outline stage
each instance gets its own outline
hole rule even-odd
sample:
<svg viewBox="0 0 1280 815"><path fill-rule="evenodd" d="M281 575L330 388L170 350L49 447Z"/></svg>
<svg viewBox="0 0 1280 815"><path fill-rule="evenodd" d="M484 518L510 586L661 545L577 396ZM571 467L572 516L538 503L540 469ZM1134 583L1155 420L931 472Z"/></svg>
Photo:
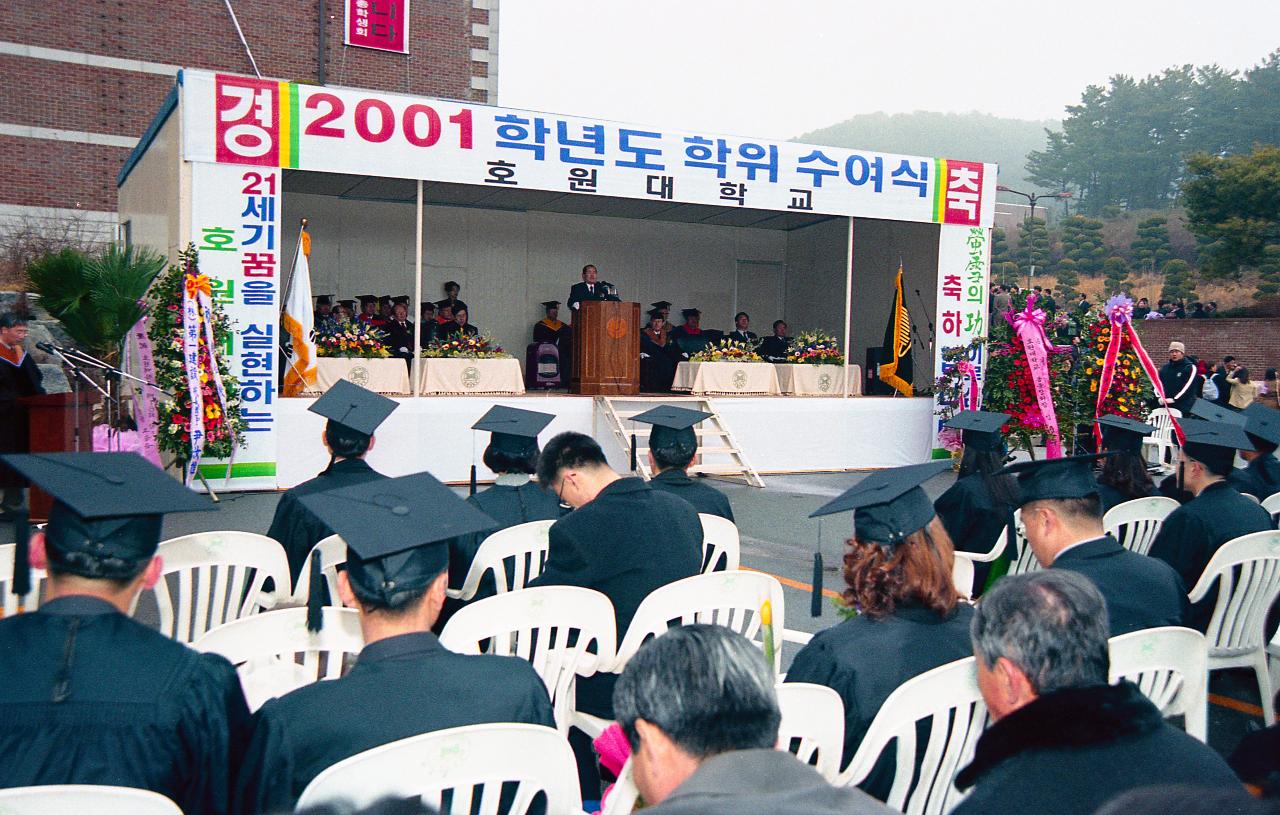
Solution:
<svg viewBox="0 0 1280 815"><path fill-rule="evenodd" d="M728 425L757 473L798 473L879 468L924 462L930 457L933 425L933 399L921 398L857 397L713 397L708 400ZM368 462L381 473L398 476L427 470L443 481L459 483L468 480L473 448L480 481L492 480L493 474L479 461L489 434L472 432L469 427L495 403L549 413L557 416L540 436L544 443L558 433L570 430L589 434L598 440L616 471L627 472L630 461L604 419L604 408L591 396L532 393L513 397L405 397L377 433ZM308 410L314 399L295 398L277 400L277 487L289 488L314 476L329 463L321 441L324 419ZM628 401L651 400L655 403L688 401L689 397L654 396L628 397ZM215 491L220 480L210 479Z"/></svg>

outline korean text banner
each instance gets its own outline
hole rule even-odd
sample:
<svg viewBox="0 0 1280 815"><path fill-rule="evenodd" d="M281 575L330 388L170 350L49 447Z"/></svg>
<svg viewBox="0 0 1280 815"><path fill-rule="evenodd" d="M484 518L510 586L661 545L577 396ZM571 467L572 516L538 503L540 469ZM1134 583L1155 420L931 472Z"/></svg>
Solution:
<svg viewBox="0 0 1280 815"><path fill-rule="evenodd" d="M346 11L345 22L345 45L356 46L400 53L408 53L408 22L409 0L345 0Z"/></svg>
<svg viewBox="0 0 1280 815"><path fill-rule="evenodd" d="M988 227L994 214L996 165L678 131L566 116L344 88L328 88L187 70L184 74L184 156L186 160L426 180L505 189L530 189L684 203Z"/></svg>
<svg viewBox="0 0 1280 815"><path fill-rule="evenodd" d="M951 349L968 347L974 339L987 337L990 248L990 229L944 225L939 231L936 339L934 343L934 370L940 378L958 363L944 361L943 352ZM986 345L979 345L970 352L966 359L968 369L963 390L969 396L971 386L980 408L982 386L985 380ZM942 419L935 414L934 431L934 450L940 449L937 437ZM945 395L939 388L934 411L942 410Z"/></svg>

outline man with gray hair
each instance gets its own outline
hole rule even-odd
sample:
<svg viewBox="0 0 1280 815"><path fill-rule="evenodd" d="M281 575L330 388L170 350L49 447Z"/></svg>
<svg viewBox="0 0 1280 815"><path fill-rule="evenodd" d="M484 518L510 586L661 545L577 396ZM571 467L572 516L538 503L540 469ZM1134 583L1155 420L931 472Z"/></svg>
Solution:
<svg viewBox="0 0 1280 815"><path fill-rule="evenodd" d="M633 780L652 815L790 815L885 813L892 811L855 788L833 788L816 771L785 751L776 750L780 719L773 673L757 647L741 635L725 627L699 624L674 628L642 647L624 670L614 690L614 712L631 745Z"/></svg>
<svg viewBox="0 0 1280 815"><path fill-rule="evenodd" d="M1124 791L1143 786L1181 784L1208 787L1238 786L1240 782L1217 752L1164 721L1158 709L1129 681L1109 686L1108 615L1102 595L1088 578L1073 571L1053 569L1002 579L984 595L971 624L979 687L994 722L978 741L974 759L955 779L960 790L974 789L954 815L1043 812L1087 815Z"/></svg>

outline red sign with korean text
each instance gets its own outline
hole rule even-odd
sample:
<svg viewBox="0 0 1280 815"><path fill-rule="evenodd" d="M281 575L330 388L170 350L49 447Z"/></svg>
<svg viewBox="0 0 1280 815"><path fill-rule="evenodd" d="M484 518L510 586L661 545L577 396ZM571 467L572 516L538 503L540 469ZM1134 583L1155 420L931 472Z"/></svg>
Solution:
<svg viewBox="0 0 1280 815"><path fill-rule="evenodd" d="M279 158L277 147L280 136L280 86L278 82L218 74L216 79L216 154L218 162L271 166L277 166Z"/></svg>
<svg viewBox="0 0 1280 815"><path fill-rule="evenodd" d="M346 34L345 41L347 45L408 54L408 22L409 0L346 0Z"/></svg>
<svg viewBox="0 0 1280 815"><path fill-rule="evenodd" d="M979 225L981 217L981 192L983 188L984 164L977 162L971 162L948 160L946 164L946 172L943 209L943 223L961 225Z"/></svg>

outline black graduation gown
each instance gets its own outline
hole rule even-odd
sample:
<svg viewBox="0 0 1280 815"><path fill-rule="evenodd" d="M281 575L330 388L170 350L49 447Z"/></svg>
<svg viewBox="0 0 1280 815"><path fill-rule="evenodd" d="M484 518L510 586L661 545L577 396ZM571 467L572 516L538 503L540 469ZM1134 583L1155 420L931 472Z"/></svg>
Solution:
<svg viewBox="0 0 1280 815"><path fill-rule="evenodd" d="M281 543L287 554L292 579L295 585L306 564L308 554L318 542L334 533L329 527L303 506L299 499L303 496L364 483L387 477L375 471L362 459L341 459L334 462L315 478L298 485L284 493L277 505L274 517L267 535Z"/></svg>
<svg viewBox="0 0 1280 815"><path fill-rule="evenodd" d="M734 518L728 498L717 489L690 477L687 473L677 470L666 470L654 476L649 483L653 489L670 493L687 501L697 512L720 516L733 522Z"/></svg>
<svg viewBox="0 0 1280 815"><path fill-rule="evenodd" d="M1194 364L1185 358L1177 363L1167 362L1160 369L1158 375L1164 390L1166 398L1173 400L1170 406L1179 410L1184 416L1189 414L1190 408L1198 395L1195 380L1199 377Z"/></svg>
<svg viewBox="0 0 1280 815"><path fill-rule="evenodd" d="M437 339L442 341L451 338L460 333L465 336L477 336L480 332L476 325L469 323L463 326L451 321L441 326L437 333Z"/></svg>
<svg viewBox="0 0 1280 815"><path fill-rule="evenodd" d="M437 338L439 328L440 324L433 319L422 321L420 332L420 347L424 349L428 348Z"/></svg>
<svg viewBox="0 0 1280 815"><path fill-rule="evenodd" d="M698 333L691 333L682 325L672 329L669 333L669 340L674 343L681 353L686 358L704 350L723 339L723 335L718 331L710 329L700 329Z"/></svg>
<svg viewBox="0 0 1280 815"><path fill-rule="evenodd" d="M1137 496L1130 496L1123 493L1111 485L1099 481L1098 485L1102 511L1106 512L1118 505L1139 498L1152 496L1158 493L1154 486L1143 495Z"/></svg>
<svg viewBox="0 0 1280 815"><path fill-rule="evenodd" d="M1148 555L1168 562L1179 575L1188 591L1194 588L1210 559L1224 543L1245 534L1272 529L1271 516L1256 503L1240 494L1226 481L1212 483L1196 497L1166 517ZM1192 605L1186 617L1186 624L1203 631L1208 625L1216 598L1216 589L1210 591L1203 600Z"/></svg>
<svg viewBox="0 0 1280 815"><path fill-rule="evenodd" d="M887 697L904 682L934 668L973 655L969 628L974 608L962 603L945 619L929 608L912 604L899 606L891 615L877 620L865 615L856 616L817 634L795 657L787 673L786 681L821 684L836 690L844 702L846 723L842 767L851 759ZM893 776L890 750L881 759L860 788L883 801L888 796Z"/></svg>
<svg viewBox="0 0 1280 815"><path fill-rule="evenodd" d="M681 353L675 343L669 339L665 345L659 345L643 330L640 339L640 390L646 392L666 392L670 391Z"/></svg>
<svg viewBox="0 0 1280 815"><path fill-rule="evenodd" d="M959 479L934 502L935 511L957 550L981 554L990 551L998 542L1007 524L1012 522L1013 506L992 496L986 480L982 474L972 474ZM992 563L975 563L974 592L980 594L985 585ZM1014 552L1010 550L1006 552L1012 559Z"/></svg>
<svg viewBox="0 0 1280 815"><path fill-rule="evenodd" d="M390 637L366 645L351 671L342 678L314 683L269 701L255 714L253 735L236 789L236 800L240 813L290 812L304 789L320 772L342 760L378 746L409 737L444 729L484 723L525 723L555 727L548 690L529 663L515 657L463 655L448 652L430 632L419 632Z"/></svg>
<svg viewBox="0 0 1280 815"><path fill-rule="evenodd" d="M570 335L570 328L568 324L561 322L558 328L553 328L544 320L534 324L532 334L534 342L555 344L563 353L567 348Z"/></svg>
<svg viewBox="0 0 1280 815"><path fill-rule="evenodd" d="M791 338L785 337L770 336L762 340L756 352L767 361L774 362L785 362L788 354Z"/></svg>
<svg viewBox="0 0 1280 815"><path fill-rule="evenodd" d="M555 585L580 586L597 590L609 597L614 606L619 642L642 600L655 589L701 572L703 529L694 508L688 502L656 489L637 477L621 478L602 489L595 499L557 521L550 529L548 558L543 572L530 586ZM579 710L612 719L612 689L616 675L600 674L577 681L577 703Z"/></svg>
<svg viewBox="0 0 1280 815"><path fill-rule="evenodd" d="M19 401L22 397L43 394L42 375L38 365L30 355L23 352L20 361L16 365L5 356L0 355L0 454L11 453L24 453L28 451L29 436L27 410ZM25 486L25 481L5 464L0 463L0 488L11 488Z"/></svg>
<svg viewBox="0 0 1280 815"><path fill-rule="evenodd" d="M1240 492L1253 495L1261 501L1280 491L1280 463L1273 454L1266 454L1253 459L1243 468L1235 468L1228 478L1228 482Z"/></svg>
<svg viewBox="0 0 1280 815"><path fill-rule="evenodd" d="M1091 579L1106 601L1112 636L1153 627L1182 625L1188 607L1187 590L1176 572L1166 562L1125 549L1111 536L1104 536L1073 547L1059 554L1051 568L1075 571Z"/></svg>
<svg viewBox="0 0 1280 815"><path fill-rule="evenodd" d="M232 778L247 743L250 716L235 669L223 657L200 653L134 621L103 600L87 596L69 596L50 601L36 611L0 620L0 763L0 788L58 784L116 785L152 790L172 799L188 815L229 813ZM72 627L75 632L65 701L54 701Z"/></svg>
<svg viewBox="0 0 1280 815"><path fill-rule="evenodd" d="M971 794L953 811L953 815L1024 815L1028 813L1053 813L1057 815L1090 815L1119 794L1139 787L1181 784L1211 788L1238 787L1240 783L1222 757L1213 749L1165 721L1156 707L1132 683L1124 682L1114 686L1101 685L1066 689L1046 694L990 725L977 742L974 761L957 775L956 784L962 791L973 787Z"/></svg>

